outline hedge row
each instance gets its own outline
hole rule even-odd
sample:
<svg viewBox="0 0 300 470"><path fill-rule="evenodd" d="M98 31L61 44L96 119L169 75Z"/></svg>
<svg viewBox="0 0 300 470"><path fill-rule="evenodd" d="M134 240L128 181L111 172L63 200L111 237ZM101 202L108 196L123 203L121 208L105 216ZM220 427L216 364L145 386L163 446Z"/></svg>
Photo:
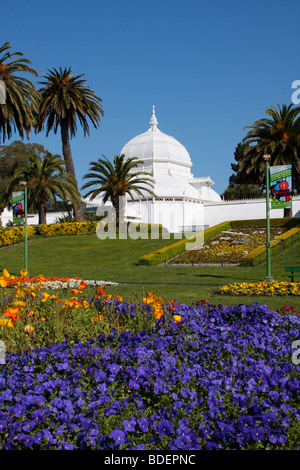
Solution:
<svg viewBox="0 0 300 470"><path fill-rule="evenodd" d="M266 219L251 219L249 220L235 220L229 222L232 229L255 228L266 228ZM270 226L275 227L284 227L289 229L298 226L300 223L300 218L276 218L274 219L270 219Z"/></svg>
<svg viewBox="0 0 300 470"><path fill-rule="evenodd" d="M27 227L27 239L33 239L40 236L47 237L67 235L88 234L95 233L96 231L97 222L65 222L63 223L45 224L35 225L37 226L29 225ZM0 246L7 246L24 241L24 226L15 226L13 227L6 227L0 228Z"/></svg>

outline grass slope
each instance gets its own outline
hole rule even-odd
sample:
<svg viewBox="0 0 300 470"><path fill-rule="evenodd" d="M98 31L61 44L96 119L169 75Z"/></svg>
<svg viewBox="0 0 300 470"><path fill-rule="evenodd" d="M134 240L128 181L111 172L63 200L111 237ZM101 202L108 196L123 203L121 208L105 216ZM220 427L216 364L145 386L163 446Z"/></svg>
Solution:
<svg viewBox="0 0 300 470"><path fill-rule="evenodd" d="M265 262L256 267L214 267L138 266L138 258L144 254L172 243L173 240L130 240L99 240L96 235L80 235L31 240L28 244L28 267L31 276L42 274L46 276L69 277L110 281L127 284L108 288L109 293L121 293L126 301L140 299L146 291L155 289L158 295L162 296L164 301L176 299L180 302L192 302L203 299L215 304L235 305L239 303L252 303L255 299L262 303L266 303L272 308L280 307L287 303L296 307L300 310L300 299L294 298L280 298L226 297L213 294L220 285L236 282L258 282L264 279L266 272ZM273 256L271 260L272 274L274 279L284 281L289 280L284 275L284 265L300 265L300 242ZM0 270L5 268L12 274L18 274L24 266L24 243L0 249L1 261Z"/></svg>

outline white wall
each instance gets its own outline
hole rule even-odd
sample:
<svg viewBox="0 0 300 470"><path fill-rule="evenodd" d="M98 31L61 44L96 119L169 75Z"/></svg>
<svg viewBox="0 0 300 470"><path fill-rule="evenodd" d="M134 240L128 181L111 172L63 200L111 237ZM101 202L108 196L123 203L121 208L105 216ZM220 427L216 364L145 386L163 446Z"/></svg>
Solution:
<svg viewBox="0 0 300 470"><path fill-rule="evenodd" d="M143 203L137 202L131 202L127 204L136 214L141 216L141 222L150 223L161 223L171 232L178 232L182 231L182 226L189 226L194 225L211 227L225 221L235 220L258 219L262 219L266 218L266 203L265 199L256 199L252 200L219 202L215 203L196 204L191 202L171 201L148 201ZM293 197L293 217L300 217L300 197ZM2 225L4 228L8 222L12 220L12 212L5 209L1 215ZM60 217L68 214L56 212L58 213L47 213L47 223L53 223ZM283 218L283 209L271 209L270 214L270 218ZM28 217L28 225L36 225L38 222L38 216L29 214Z"/></svg>
<svg viewBox="0 0 300 470"><path fill-rule="evenodd" d="M210 227L225 221L235 220L256 219L262 219L266 218L266 199L253 199L251 200L229 201L218 203L206 203L204 206L204 223ZM292 204L293 217L300 217L300 197L294 197ZM283 209L270 209L270 218L283 218Z"/></svg>
<svg viewBox="0 0 300 470"><path fill-rule="evenodd" d="M68 213L66 212L55 212L51 213L47 213L46 218L47 223L54 223L58 219L61 217L68 215ZM5 209L2 213L1 215L2 227L6 227L7 224L13 220L13 216L12 211ZM37 225L38 223L38 215L36 214L28 214L28 218L27 221L28 225Z"/></svg>

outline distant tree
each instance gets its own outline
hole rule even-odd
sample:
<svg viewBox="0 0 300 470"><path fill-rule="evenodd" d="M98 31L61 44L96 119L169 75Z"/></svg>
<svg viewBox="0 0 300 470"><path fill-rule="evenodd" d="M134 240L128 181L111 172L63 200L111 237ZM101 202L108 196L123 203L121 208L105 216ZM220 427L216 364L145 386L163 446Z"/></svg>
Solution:
<svg viewBox="0 0 300 470"><path fill-rule="evenodd" d="M0 213L4 210L7 201L2 197L5 195L8 186L13 177L12 174L12 168L16 165L21 165L25 163L30 156L37 155L43 158L48 152L42 145L35 143L28 143L26 144L21 141L15 141L8 145L4 145L0 146Z"/></svg>
<svg viewBox="0 0 300 470"><path fill-rule="evenodd" d="M75 170L73 160L70 143L70 139L76 135L78 120L84 131L84 136L89 135L89 119L96 129L100 124L100 116L104 115L102 107L102 100L98 97L85 85L86 81L81 78L85 75L73 76L70 68L61 69L57 70L54 68L45 75L45 81L40 83L44 86L38 90L40 95L40 105L37 120L36 131L41 132L46 124L46 136L52 129L56 133L59 127L61 133L63 156L65 160L67 172L76 180ZM80 206L74 205L75 221L84 220L84 216Z"/></svg>
<svg viewBox="0 0 300 470"><path fill-rule="evenodd" d="M94 185L97 188L89 190L85 197L90 196L91 200L100 195L103 195L103 202L110 200L115 210L117 227L123 220L124 215L119 205L120 200L119 198L128 194L133 198L133 192L142 195L145 191L155 196L153 191L154 185L154 180L147 172L137 170L137 164L142 162L134 157L126 159L125 155L114 155L114 159L112 164L103 154L104 159L100 159L96 162L90 162L90 172L83 176L83 179L89 179L89 181L82 186L82 190L86 189Z"/></svg>
<svg viewBox="0 0 300 470"><path fill-rule="evenodd" d="M58 155L53 155L47 151L46 156L42 157L36 154L29 157L26 162L21 164L17 163L13 166L12 171L13 177L8 186L5 196L5 198L8 205L11 200L12 191L20 190L20 181L26 181L28 190L28 209L38 213L40 225L46 223L46 217L47 205L49 201L55 203L59 196L65 203L69 200L73 203L79 204L80 198L76 182L73 177L66 172L65 165L65 161Z"/></svg>
<svg viewBox="0 0 300 470"><path fill-rule="evenodd" d="M224 200L232 200L253 199L260 198L264 197L264 193L262 190L259 185L247 184L236 184L232 186L227 188L221 196Z"/></svg>
<svg viewBox="0 0 300 470"><path fill-rule="evenodd" d="M254 171L248 173L246 170L248 165L244 165L243 169L240 168L240 162L246 158L245 153L246 149L248 149L249 145L240 141L236 147L234 154L234 158L236 162L231 164L231 167L234 172L229 178L229 186L230 188L238 184L249 185L247 184L254 185L259 184L257 176Z"/></svg>
<svg viewBox="0 0 300 470"><path fill-rule="evenodd" d="M7 51L13 47L7 42L0 47L0 80L4 81L6 96L5 104L0 104L0 141L5 142L6 138L11 138L13 131L17 131L20 137L28 136L31 129L35 122L34 115L38 108L38 94L32 82L25 78L18 75L20 73L29 73L37 77L37 72L27 64L32 64L29 60L22 57L24 55L20 52L15 52L11 53Z"/></svg>
<svg viewBox="0 0 300 470"><path fill-rule="evenodd" d="M250 199L259 198L263 197L263 189L264 185L259 185L257 182L257 177L254 172L247 173L246 170L240 171L240 161L245 158L244 152L248 148L248 144L240 142L236 147L234 154L234 158L236 163L231 163L231 167L234 172L229 178L229 183L228 187L220 196L225 200L229 200Z"/></svg>

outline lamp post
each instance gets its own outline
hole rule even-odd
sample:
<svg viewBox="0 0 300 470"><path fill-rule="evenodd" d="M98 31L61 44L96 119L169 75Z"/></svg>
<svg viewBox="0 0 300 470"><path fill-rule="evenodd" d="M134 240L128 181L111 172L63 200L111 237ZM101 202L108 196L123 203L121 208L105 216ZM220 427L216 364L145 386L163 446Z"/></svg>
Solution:
<svg viewBox="0 0 300 470"><path fill-rule="evenodd" d="M24 187L24 204L25 228L25 246L24 250L25 266L25 270L28 271L28 262L27 243L27 182L25 181L21 181L19 184Z"/></svg>
<svg viewBox="0 0 300 470"><path fill-rule="evenodd" d="M263 157L266 163L266 240L267 262L267 274L265 278L265 280L272 280L271 273L271 266L270 245L270 215L269 194L269 164L271 157L270 155L266 154Z"/></svg>

